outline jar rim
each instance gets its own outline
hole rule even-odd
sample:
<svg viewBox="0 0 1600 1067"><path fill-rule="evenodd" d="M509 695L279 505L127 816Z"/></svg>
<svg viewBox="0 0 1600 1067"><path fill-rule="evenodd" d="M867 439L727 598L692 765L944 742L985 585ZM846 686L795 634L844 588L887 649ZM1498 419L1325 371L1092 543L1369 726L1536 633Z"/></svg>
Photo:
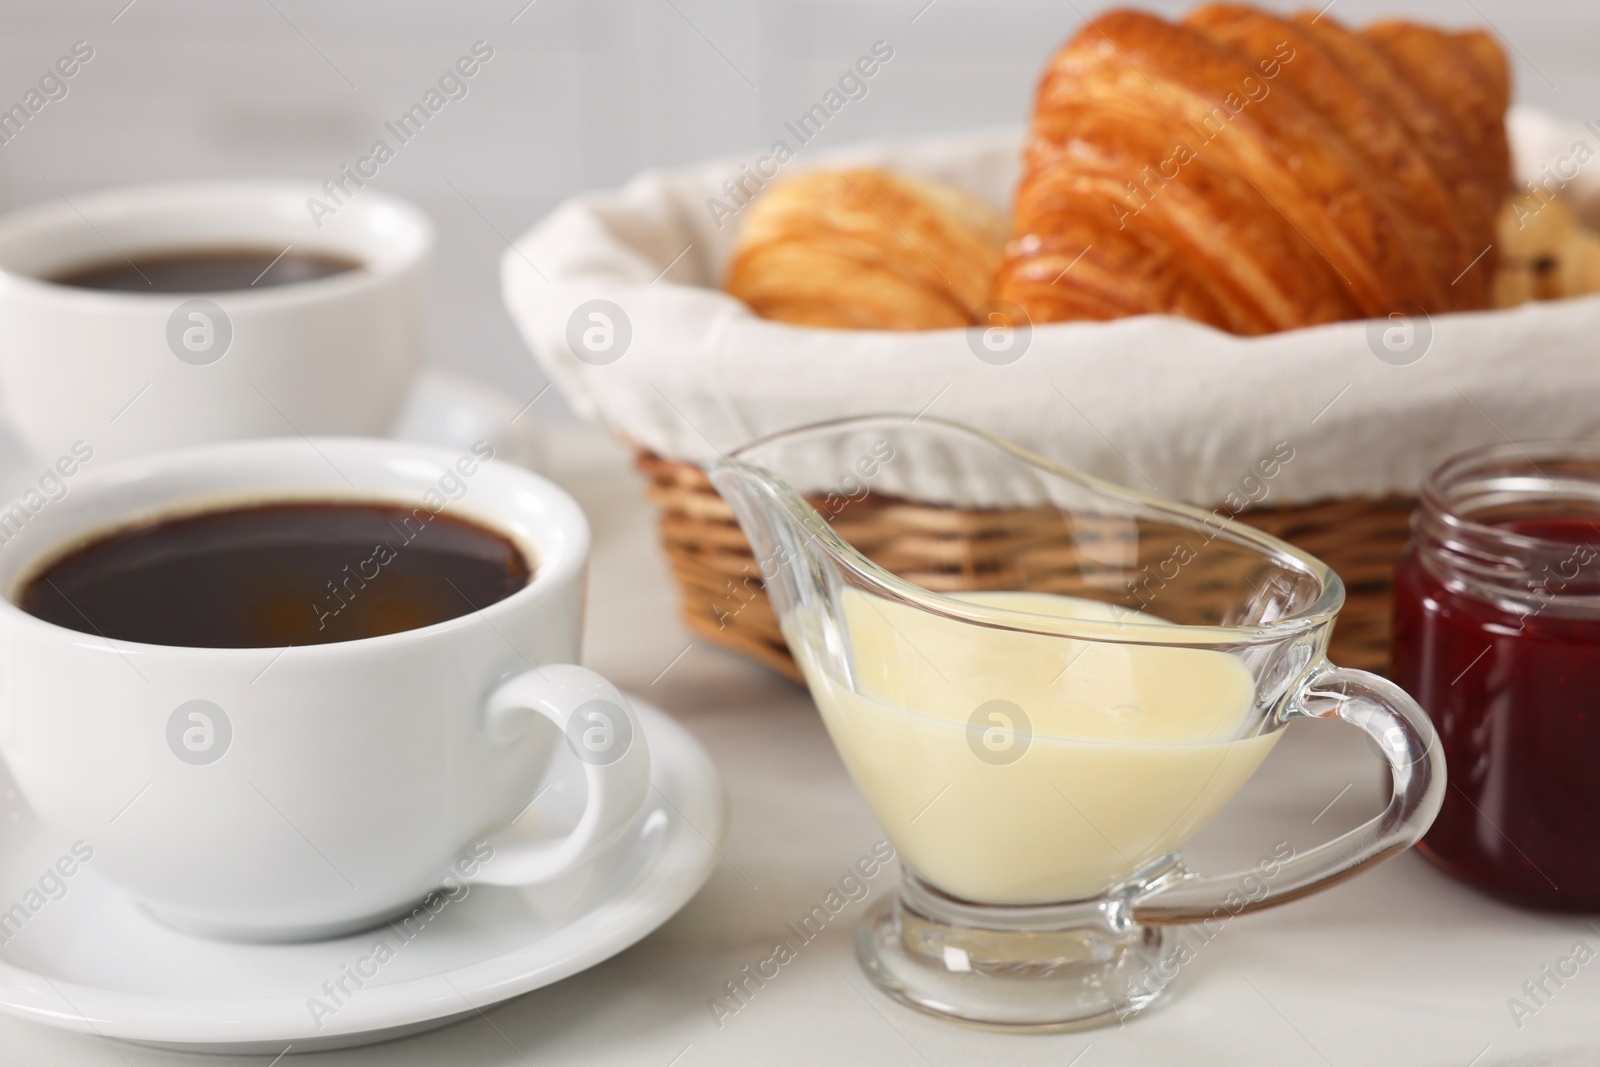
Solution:
<svg viewBox="0 0 1600 1067"><path fill-rule="evenodd" d="M1526 442L1507 442L1479 447L1456 454L1434 468L1423 482L1420 492L1421 503L1450 525L1534 547L1558 548L1571 545L1566 541L1515 532L1502 526L1480 521L1457 511L1446 489L1475 470L1493 464L1520 461L1553 487L1557 482L1541 471L1536 460L1551 462L1575 459L1593 461L1597 514L1600 520L1600 441L1572 440L1546 440Z"/></svg>
<svg viewBox="0 0 1600 1067"><path fill-rule="evenodd" d="M1413 540L1426 551L1430 565L1446 566L1457 579L1517 601L1539 596L1536 586L1557 562L1564 569L1584 547L1600 548L1600 442L1580 440L1507 441L1458 453L1432 470L1419 491L1419 506L1412 519ZM1492 506L1514 503L1520 498L1554 504L1566 499L1591 505L1596 535L1582 541L1541 536L1475 516ZM1565 608L1588 611L1600 608L1600 594L1574 592L1560 596ZM1564 467L1549 474L1544 468Z"/></svg>

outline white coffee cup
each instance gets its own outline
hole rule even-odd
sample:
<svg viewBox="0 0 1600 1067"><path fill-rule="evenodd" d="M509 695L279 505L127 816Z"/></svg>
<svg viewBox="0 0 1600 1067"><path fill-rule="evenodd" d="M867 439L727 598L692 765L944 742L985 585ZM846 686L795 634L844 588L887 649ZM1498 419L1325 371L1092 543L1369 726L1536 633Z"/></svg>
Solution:
<svg viewBox="0 0 1600 1067"><path fill-rule="evenodd" d="M80 840L93 852L91 866L165 921L204 934L244 940L306 940L361 929L408 910L441 884L532 884L575 870L617 839L635 817L650 785L648 747L626 699L602 677L574 664L578 655L589 531L579 506L562 489L525 469L467 454L386 441L294 438L230 443L137 459L77 476L0 550L0 750L33 812L67 845ZM529 585L496 603L446 622L385 636L284 649L188 648L113 640L44 622L15 606L20 585L65 549L119 525L211 505L288 499L388 501L469 518L510 537L535 568ZM544 840L513 831L520 812L540 821L535 792L564 742L581 761L587 804L572 833Z"/></svg>
<svg viewBox="0 0 1600 1067"><path fill-rule="evenodd" d="M210 181L127 187L46 202L0 219L0 409L34 454L53 459L81 439L105 459L237 438L305 434L383 435L388 431L423 360L426 337L426 263L434 237L424 214L404 202L365 189L332 214L313 219L306 200L325 196L320 188L297 182ZM59 285L44 280L74 269L157 253L243 248L330 253L359 262L363 268L287 285L193 294L128 293Z"/></svg>

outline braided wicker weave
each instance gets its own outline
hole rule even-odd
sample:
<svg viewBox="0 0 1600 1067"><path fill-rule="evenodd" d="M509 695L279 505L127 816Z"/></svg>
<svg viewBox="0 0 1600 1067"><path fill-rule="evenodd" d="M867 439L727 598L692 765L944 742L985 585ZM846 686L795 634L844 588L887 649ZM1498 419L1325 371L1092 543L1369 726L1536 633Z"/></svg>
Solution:
<svg viewBox="0 0 1600 1067"><path fill-rule="evenodd" d="M680 593L684 620L693 632L799 680L799 674L761 585L755 558L733 514L700 468L637 449L637 465L649 480L649 493L660 512L661 537ZM1028 572L1031 587L1072 594L1082 573L1081 559L1053 558L1076 550L1050 534L1053 517L978 512L892 501L849 510L831 520L842 536L875 562L917 584L938 591L1012 588L1008 574ZM1392 568L1407 539L1411 499L1337 500L1308 505L1261 508L1244 512L1239 518L1324 560L1344 579L1348 596L1332 640L1331 658L1338 664L1382 672L1387 668ZM1140 544L1140 553L1163 553L1160 543ZM1039 584L1040 573L1060 575L1060 582Z"/></svg>

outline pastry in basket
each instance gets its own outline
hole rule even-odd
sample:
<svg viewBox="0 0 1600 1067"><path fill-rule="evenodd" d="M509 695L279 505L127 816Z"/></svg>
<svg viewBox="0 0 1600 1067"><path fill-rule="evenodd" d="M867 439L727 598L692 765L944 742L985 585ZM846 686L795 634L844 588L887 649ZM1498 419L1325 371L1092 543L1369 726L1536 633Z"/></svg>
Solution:
<svg viewBox="0 0 1600 1067"><path fill-rule="evenodd" d="M930 181L865 169L806 173L771 186L748 207L723 287L764 318L805 326L843 329L918 330L968 326L975 307L984 302L1006 238L1006 223L985 205L963 191Z"/></svg>
<svg viewBox="0 0 1600 1067"><path fill-rule="evenodd" d="M1175 314L1251 335L1340 320L1489 306L1497 213L1509 184L1510 163L1504 125L1510 82L1504 56L1489 36L1387 21L1353 33L1324 15L1277 16L1241 5L1200 7L1179 24L1141 12L1113 11L1091 22L1052 59L1039 86L1016 204L1011 241L993 295L1020 305L1035 321L1100 320L1145 313Z"/></svg>
<svg viewBox="0 0 1600 1067"><path fill-rule="evenodd" d="M1500 217L1498 247L1501 259L1494 281L1493 295L1495 307L1510 307L1530 301L1562 299L1600 291L1600 236L1585 227L1566 204L1543 190L1523 191L1505 204Z"/></svg>

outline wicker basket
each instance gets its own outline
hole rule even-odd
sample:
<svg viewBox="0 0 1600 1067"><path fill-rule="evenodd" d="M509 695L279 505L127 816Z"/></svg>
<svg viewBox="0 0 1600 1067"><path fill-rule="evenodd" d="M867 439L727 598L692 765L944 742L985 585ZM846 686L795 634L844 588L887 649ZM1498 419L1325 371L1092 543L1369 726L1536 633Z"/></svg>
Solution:
<svg viewBox="0 0 1600 1067"><path fill-rule="evenodd" d="M732 513L699 467L637 449L637 466L650 479L649 494L659 508L662 538L681 596L683 617L692 631L715 643L751 657L798 681L800 676L758 579L754 556ZM1348 596L1332 639L1331 658L1339 664L1379 672L1387 670L1392 568L1408 537L1408 518L1415 501L1404 498L1334 500L1316 504L1255 509L1239 518L1324 560L1343 578ZM875 560L894 559L891 569L927 587L945 591L994 587L992 573L976 578L969 565L951 566L948 548L951 537L970 538L985 521L981 515L901 502L855 516L848 539ZM1015 555L1020 548L1014 541L994 544L990 550L996 559Z"/></svg>

